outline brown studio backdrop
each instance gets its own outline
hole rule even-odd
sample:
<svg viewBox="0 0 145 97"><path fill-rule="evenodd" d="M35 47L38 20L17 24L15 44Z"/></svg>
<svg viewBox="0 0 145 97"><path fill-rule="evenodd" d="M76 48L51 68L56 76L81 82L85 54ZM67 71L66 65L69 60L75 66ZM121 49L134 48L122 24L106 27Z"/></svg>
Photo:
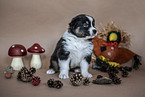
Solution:
<svg viewBox="0 0 145 97"><path fill-rule="evenodd" d="M145 49L145 31L144 33L145 25L145 15L144 11L145 9L144 4L145 6L145 0L0 0L0 46L1 44L0 53L0 70L2 75L3 70L6 66L10 65L11 59L8 55L8 50L11 45L15 43L21 44L28 48L34 43L39 43L46 51L43 55L42 53L43 67L44 71L49 68L49 60L52 53L58 40L68 28L68 24L74 16L83 13L88 14L94 17L96 21L96 26L99 27L99 23L106 24L111 21L114 21L117 26L131 34L131 44L130 49L136 53L142 56L143 61L141 62L144 64L145 62L144 55L145 57L144 47ZM26 66L29 66L31 55L29 52L28 55L23 58ZM143 95L142 90L143 92L144 87L140 87L142 88L141 93L134 93L135 95L139 94L141 96ZM129 97L130 93L123 91ZM43 76L44 72L42 73L43 78L47 77L47 75ZM141 68L142 71L145 66L143 65ZM117 93L121 94L119 90ZM94 86L93 89L97 89ZM69 92L70 87L67 91ZM134 89L130 92L132 93ZM2 96L4 97L4 92ZM4 82L6 81L2 80ZM4 88L7 89L7 87ZM103 93L101 92L103 96ZM136 97L138 96L133 96Z"/></svg>
<svg viewBox="0 0 145 97"><path fill-rule="evenodd" d="M37 42L41 45L46 49L46 53L41 56L45 56L48 58L51 54L57 42L62 35L67 29L68 27L68 23L71 21L72 17L73 17L81 13L85 13L91 15L95 18L96 22L96 26L99 26L99 22L105 24L113 20L115 23L117 25L131 34L131 41L132 41L130 49L142 56L144 56L145 55L144 51L145 43L144 45L145 39L144 40L145 32L144 34L145 19L144 17L145 15L143 11L144 9L142 5L144 4L143 0L138 1L124 0L126 1L113 0L109 1L105 0L99 1L101 0L92 0L88 1L86 0L82 2L81 0L74 1L60 0L62 1L56 0L41 1L37 0L24 0L26 1L20 0L1 0L0 2L1 6L0 10L1 14L0 21L1 19L0 26L0 42L2 46L1 50L2 60L6 60L8 58L7 53L8 49L12 44L17 43L23 44L26 48L30 47L33 43ZM48 64L48 61L45 61L44 64Z"/></svg>

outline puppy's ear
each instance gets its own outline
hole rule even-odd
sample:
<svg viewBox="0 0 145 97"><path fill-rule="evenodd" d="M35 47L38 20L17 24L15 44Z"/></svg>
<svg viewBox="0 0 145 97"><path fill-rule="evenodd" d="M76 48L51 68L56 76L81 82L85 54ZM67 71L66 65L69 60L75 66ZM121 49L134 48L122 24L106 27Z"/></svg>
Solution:
<svg viewBox="0 0 145 97"><path fill-rule="evenodd" d="M77 28L77 24L81 22L78 22L85 19L83 18L86 18L84 14L81 14L73 18L69 24L69 30L74 33L75 29Z"/></svg>
<svg viewBox="0 0 145 97"><path fill-rule="evenodd" d="M73 30L71 29L74 29L72 27L72 23L70 21L69 25L69 29Z"/></svg>
<svg viewBox="0 0 145 97"><path fill-rule="evenodd" d="M74 32L75 26L77 22L78 19L76 17L74 18L73 18L69 24L69 30L72 32Z"/></svg>

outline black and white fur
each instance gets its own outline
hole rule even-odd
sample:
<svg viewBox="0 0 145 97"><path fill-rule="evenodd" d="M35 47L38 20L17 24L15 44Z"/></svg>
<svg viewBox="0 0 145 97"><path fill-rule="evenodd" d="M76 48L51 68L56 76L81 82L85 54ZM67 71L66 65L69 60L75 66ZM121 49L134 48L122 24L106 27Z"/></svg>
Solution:
<svg viewBox="0 0 145 97"><path fill-rule="evenodd" d="M95 25L94 22L95 22L93 17L89 16L90 15L81 14L72 19L73 20L69 23L69 27L68 29L61 38L58 42L54 52L51 57L50 64L50 68L47 72L47 74L53 74L59 71L60 71L59 78L64 79L70 78L69 77L69 71L71 68L80 67L81 75L82 73L83 77L92 77L92 76L88 71L89 66L91 59L92 50L93 50L92 38L96 36L97 34L97 32L94 26Z"/></svg>

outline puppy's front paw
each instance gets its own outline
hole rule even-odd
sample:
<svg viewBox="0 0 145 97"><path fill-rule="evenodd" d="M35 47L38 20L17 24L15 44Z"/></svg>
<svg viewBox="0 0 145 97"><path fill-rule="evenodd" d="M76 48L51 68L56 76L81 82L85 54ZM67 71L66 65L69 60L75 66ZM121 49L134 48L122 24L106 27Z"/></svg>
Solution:
<svg viewBox="0 0 145 97"><path fill-rule="evenodd" d="M46 74L54 74L56 72L52 69L50 69L46 71Z"/></svg>
<svg viewBox="0 0 145 97"><path fill-rule="evenodd" d="M68 73L60 73L59 76L59 78L64 79L68 79L69 77Z"/></svg>
<svg viewBox="0 0 145 97"><path fill-rule="evenodd" d="M93 75L87 72L83 73L82 72L83 77L91 78L92 76Z"/></svg>

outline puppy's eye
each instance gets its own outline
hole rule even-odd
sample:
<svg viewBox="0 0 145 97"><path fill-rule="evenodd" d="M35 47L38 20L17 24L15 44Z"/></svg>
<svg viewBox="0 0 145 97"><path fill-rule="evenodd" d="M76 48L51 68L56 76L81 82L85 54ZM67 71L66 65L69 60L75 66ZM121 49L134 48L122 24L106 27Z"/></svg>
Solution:
<svg viewBox="0 0 145 97"><path fill-rule="evenodd" d="M84 23L83 26L84 28L88 28L90 26L86 23Z"/></svg>

